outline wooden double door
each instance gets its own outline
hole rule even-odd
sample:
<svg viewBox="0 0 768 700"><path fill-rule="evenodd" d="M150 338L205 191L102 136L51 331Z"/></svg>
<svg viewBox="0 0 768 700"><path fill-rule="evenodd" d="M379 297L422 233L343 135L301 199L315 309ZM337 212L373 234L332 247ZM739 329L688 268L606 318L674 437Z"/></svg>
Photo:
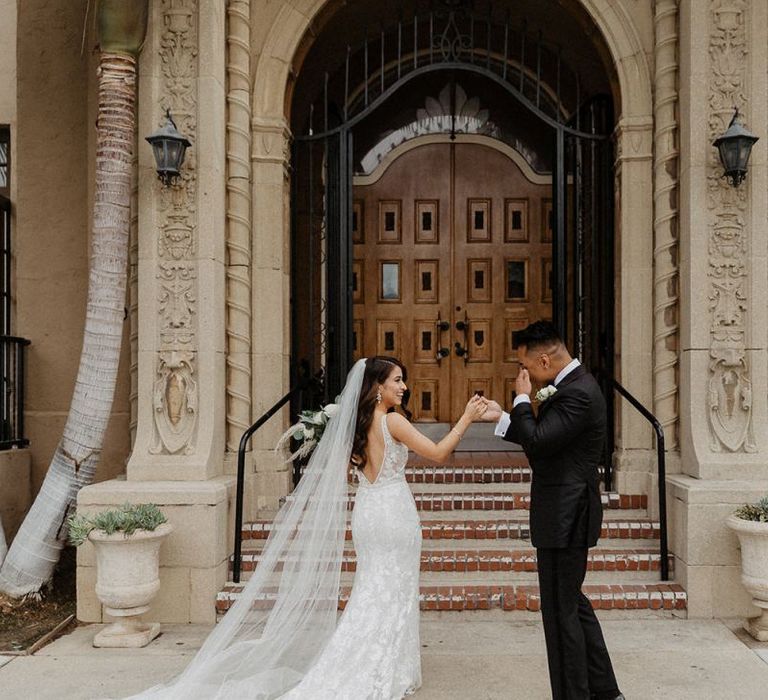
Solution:
<svg viewBox="0 0 768 700"><path fill-rule="evenodd" d="M476 392L509 404L518 369L511 333L538 318L552 318L552 207L550 179L536 175L511 149L494 147L481 138L466 136L464 140L409 144L397 158L382 163L372 175L355 178L353 193L353 341L355 358L378 354L398 357L406 365L411 396L409 408L420 422L454 422L460 415L469 396Z"/></svg>

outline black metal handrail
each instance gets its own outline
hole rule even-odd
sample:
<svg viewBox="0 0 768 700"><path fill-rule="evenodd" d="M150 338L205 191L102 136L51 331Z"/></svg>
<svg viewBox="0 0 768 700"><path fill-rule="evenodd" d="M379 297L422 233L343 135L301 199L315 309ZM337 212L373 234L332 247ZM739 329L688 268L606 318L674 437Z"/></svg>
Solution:
<svg viewBox="0 0 768 700"><path fill-rule="evenodd" d="M665 440L663 427L656 417L622 385L615 379L611 377L610 380L614 389L622 396L642 415L650 422L656 434L656 439L658 470L659 525L660 541L661 575L661 581L669 581L669 559L666 500L666 475Z"/></svg>
<svg viewBox="0 0 768 700"><path fill-rule="evenodd" d="M315 384L322 382L323 374L322 369L313 376L302 377L296 387L290 390L252 425L244 432L240 440L238 451L235 517L233 577L233 583L240 583L241 563L244 490L245 466L245 455L249 441L255 432L259 429L274 415L297 394Z"/></svg>
<svg viewBox="0 0 768 700"><path fill-rule="evenodd" d="M25 437L24 422L25 368L25 347L31 343L27 339L3 334L0 338L0 367L2 371L2 396L0 400L0 450L6 450L15 447L25 447L29 445L29 440Z"/></svg>

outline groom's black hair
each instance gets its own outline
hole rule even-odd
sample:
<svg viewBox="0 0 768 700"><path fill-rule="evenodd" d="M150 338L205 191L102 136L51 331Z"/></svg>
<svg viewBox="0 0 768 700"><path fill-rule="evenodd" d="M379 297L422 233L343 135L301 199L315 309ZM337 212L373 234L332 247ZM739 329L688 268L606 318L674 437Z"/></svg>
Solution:
<svg viewBox="0 0 768 700"><path fill-rule="evenodd" d="M563 340L555 327L551 322L543 320L539 320L518 331L513 332L513 347L516 349L521 346L525 346L528 350L556 345L563 344Z"/></svg>

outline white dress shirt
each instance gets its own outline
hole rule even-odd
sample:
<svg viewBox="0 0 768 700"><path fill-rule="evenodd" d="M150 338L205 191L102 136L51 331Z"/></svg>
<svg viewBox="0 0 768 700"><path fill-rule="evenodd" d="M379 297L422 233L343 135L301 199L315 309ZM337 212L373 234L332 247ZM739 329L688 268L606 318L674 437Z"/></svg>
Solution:
<svg viewBox="0 0 768 700"><path fill-rule="evenodd" d="M495 436L504 437L509 427L511 421L509 413L503 411L502 415L497 424L494 432ZM573 359L570 363L563 368L557 375L554 381L555 387L571 372L581 364L578 359ZM515 397L513 404L513 408L522 403L530 403L532 399L526 394L522 394Z"/></svg>

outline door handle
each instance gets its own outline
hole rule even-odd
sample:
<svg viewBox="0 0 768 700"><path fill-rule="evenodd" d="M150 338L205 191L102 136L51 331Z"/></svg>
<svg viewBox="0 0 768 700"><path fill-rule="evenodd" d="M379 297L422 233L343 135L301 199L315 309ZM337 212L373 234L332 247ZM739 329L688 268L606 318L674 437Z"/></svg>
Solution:
<svg viewBox="0 0 768 700"><path fill-rule="evenodd" d="M467 348L461 345L460 341L456 341L454 346L456 355L459 357L464 357L466 363L469 354Z"/></svg>
<svg viewBox="0 0 768 700"><path fill-rule="evenodd" d="M440 312L439 310L435 324L439 334L450 330L450 322L447 320L442 320ZM450 352L449 348L441 346L436 353L435 358L439 366L443 358L450 356Z"/></svg>
<svg viewBox="0 0 768 700"><path fill-rule="evenodd" d="M468 339L469 341L469 327L470 323L466 311L465 312L464 319L456 322L455 326L457 330L463 332L464 336L464 344L458 341L457 340L454 345L456 356L463 357L465 365L469 359Z"/></svg>

